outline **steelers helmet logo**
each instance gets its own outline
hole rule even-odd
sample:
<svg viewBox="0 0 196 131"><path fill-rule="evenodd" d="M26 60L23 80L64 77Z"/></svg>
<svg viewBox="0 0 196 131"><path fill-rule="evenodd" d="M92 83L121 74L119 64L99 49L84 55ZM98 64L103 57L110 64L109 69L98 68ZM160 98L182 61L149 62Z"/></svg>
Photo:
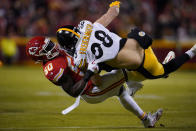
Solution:
<svg viewBox="0 0 196 131"><path fill-rule="evenodd" d="M137 34L142 37L145 36L145 32L141 31Z"/></svg>

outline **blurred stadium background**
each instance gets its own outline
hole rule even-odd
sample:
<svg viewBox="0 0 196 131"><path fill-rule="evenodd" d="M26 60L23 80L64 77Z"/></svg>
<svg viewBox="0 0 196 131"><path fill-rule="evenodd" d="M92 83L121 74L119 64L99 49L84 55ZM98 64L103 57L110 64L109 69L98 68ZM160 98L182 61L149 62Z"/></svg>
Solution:
<svg viewBox="0 0 196 131"><path fill-rule="evenodd" d="M74 100L67 96L58 88L56 88L44 78L43 73L40 73L42 69L34 64L25 54L25 43L33 36L40 35L52 37L53 40L56 41L55 34L59 26L70 24L77 25L79 21L85 19L94 21L107 11L110 0L19 0L0 0L0 67L0 94L0 130L8 130L12 129L21 130L25 129L34 130L38 126L37 130L62 130L57 127L71 127L63 129L70 130L75 126L87 126L91 125L94 127L86 129L95 130L97 125L103 129L137 129L142 127L138 120L133 116L126 116L127 112L123 109L112 99L102 104L94 105L85 104L67 117L63 117L58 113L66 106L70 105ZM190 48L196 41L196 0L121 0L122 3L119 16L114 20L108 28L121 36L125 37L132 27L137 26L141 28L152 36L154 40L153 44L153 48L161 62L169 51L172 50L178 55ZM136 99L143 108L148 111L152 111L159 107L166 107L166 113L162 121L166 126L168 130L189 129L195 129L196 114L195 110L196 86L195 80L196 58L185 64L181 69L185 69L173 74L170 79L145 82L145 87ZM158 100L149 98L148 94L156 94ZM99 120L91 121L93 116ZM148 103L150 99L152 103ZM85 117L90 116L91 118ZM146 97L141 97L147 95Z"/></svg>
<svg viewBox="0 0 196 131"><path fill-rule="evenodd" d="M94 21L107 11L110 0L52 0L1 0L0 9L0 29L1 51L1 60L7 56L11 56L15 54L16 63L27 63L28 59L25 54L25 45L29 38L36 35L41 35L53 37L55 40L55 33L59 26L70 24L77 25L79 21L86 19L92 21ZM122 0L120 14L117 19L114 20L109 27L112 31L123 37L125 37L132 27L137 26L150 34L155 39L153 45L156 53L161 61L165 56L168 50L174 50L178 54L179 54L191 47L195 41L196 35L196 15L195 10L196 4L196 0ZM189 61L195 64L196 60Z"/></svg>

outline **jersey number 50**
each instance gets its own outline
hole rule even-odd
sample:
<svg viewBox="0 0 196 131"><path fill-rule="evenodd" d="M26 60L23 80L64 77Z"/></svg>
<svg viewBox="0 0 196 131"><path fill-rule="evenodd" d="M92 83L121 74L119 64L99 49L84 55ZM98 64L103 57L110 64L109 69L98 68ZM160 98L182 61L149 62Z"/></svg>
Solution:
<svg viewBox="0 0 196 131"><path fill-rule="evenodd" d="M51 72L53 70L53 66L52 63L50 63L44 68L44 72L46 76L50 70Z"/></svg>

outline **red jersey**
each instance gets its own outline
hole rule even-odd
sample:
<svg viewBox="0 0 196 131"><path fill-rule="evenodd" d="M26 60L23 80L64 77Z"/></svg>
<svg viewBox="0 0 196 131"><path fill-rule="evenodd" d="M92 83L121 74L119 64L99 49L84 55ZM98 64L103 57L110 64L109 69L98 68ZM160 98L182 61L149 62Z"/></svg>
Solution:
<svg viewBox="0 0 196 131"><path fill-rule="evenodd" d="M60 85L59 81L63 75L68 75L72 78L75 83L79 81L84 75L84 74L80 69L75 66L74 65L73 58L70 56L64 53L63 54L61 53L62 54L49 61L43 64L43 70L46 77L49 80L56 85ZM88 90L92 88L93 86L92 82L90 81L89 81L85 90Z"/></svg>

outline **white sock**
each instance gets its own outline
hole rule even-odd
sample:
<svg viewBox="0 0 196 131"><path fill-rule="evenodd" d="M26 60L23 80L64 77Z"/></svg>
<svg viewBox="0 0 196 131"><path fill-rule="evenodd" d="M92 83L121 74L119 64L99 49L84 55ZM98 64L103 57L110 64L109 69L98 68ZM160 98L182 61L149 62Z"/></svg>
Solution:
<svg viewBox="0 0 196 131"><path fill-rule="evenodd" d="M196 43L192 48L185 52L187 54L188 54L191 59L196 55Z"/></svg>
<svg viewBox="0 0 196 131"><path fill-rule="evenodd" d="M189 55L190 58L192 59L195 55L195 54L191 49L185 52L188 56Z"/></svg>
<svg viewBox="0 0 196 131"><path fill-rule="evenodd" d="M134 113L138 118L143 119L144 119L144 118L146 115L145 111L144 113L143 111L137 104L134 100L128 93L125 89L124 90L120 96L119 95L119 99L121 103L124 107L125 108L129 111Z"/></svg>

